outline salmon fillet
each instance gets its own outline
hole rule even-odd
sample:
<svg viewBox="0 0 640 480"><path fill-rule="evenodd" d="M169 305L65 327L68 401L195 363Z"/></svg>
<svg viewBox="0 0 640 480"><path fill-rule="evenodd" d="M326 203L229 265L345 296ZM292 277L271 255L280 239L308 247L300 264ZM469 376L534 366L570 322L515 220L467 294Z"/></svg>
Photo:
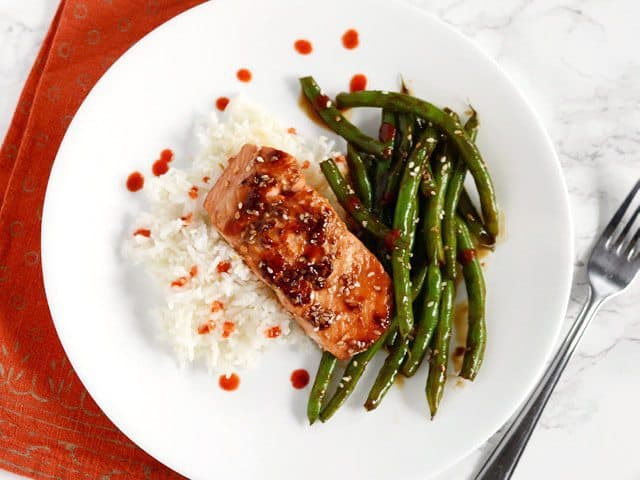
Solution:
<svg viewBox="0 0 640 480"><path fill-rule="evenodd" d="M324 349L340 359L346 359L370 346L388 328L392 306L391 280L378 260L347 228L327 200L307 185L295 158L279 150L247 144L230 160L227 167L206 197L204 204L212 223L255 273L274 290L281 303L293 316L306 333Z"/></svg>

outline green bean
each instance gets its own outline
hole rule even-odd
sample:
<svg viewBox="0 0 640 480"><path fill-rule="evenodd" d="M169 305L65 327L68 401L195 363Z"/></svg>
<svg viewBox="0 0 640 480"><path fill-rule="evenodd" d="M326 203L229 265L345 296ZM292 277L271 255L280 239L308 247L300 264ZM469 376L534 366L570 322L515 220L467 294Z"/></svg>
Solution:
<svg viewBox="0 0 640 480"><path fill-rule="evenodd" d="M332 374L336 366L337 360L330 352L325 351L322 355L321 360L319 364L314 383L309 396L307 406L307 416L311 425L318 419L322 404L324 398L331 379Z"/></svg>
<svg viewBox="0 0 640 480"><path fill-rule="evenodd" d="M434 160L434 179L436 186L435 195L425 199L424 204L424 213L423 230L427 259L429 263L444 264L444 251L442 241L442 229L441 224L444 205L447 188L451 172L451 149L447 143Z"/></svg>
<svg viewBox="0 0 640 480"><path fill-rule="evenodd" d="M360 200L354 193L350 186L346 182L332 158L321 162L320 166L323 173L339 202L345 209L360 225L377 238L381 239L389 244L402 243L396 240L399 236L399 232L395 232L387 227L384 223L362 204Z"/></svg>
<svg viewBox="0 0 640 480"><path fill-rule="evenodd" d="M344 117L327 96L323 94L319 86L312 77L308 76L299 79L304 94L311 105L328 127L348 142L354 145L360 150L377 156L383 158L389 158L393 152L384 145L384 144L367 135L362 132Z"/></svg>
<svg viewBox="0 0 640 480"><path fill-rule="evenodd" d="M430 165L428 165L423 174L421 181L420 189L423 196L428 198L434 195L437 190L437 187L435 183L433 172Z"/></svg>
<svg viewBox="0 0 640 480"><path fill-rule="evenodd" d="M366 350L353 356L346 367L342 378L336 391L328 402L321 411L319 416L321 421L325 422L330 419L351 394L355 388L365 369L369 362L382 347L385 343L388 335L396 331L397 327L397 319L394 318L385 332L377 339L375 343Z"/></svg>
<svg viewBox="0 0 640 480"><path fill-rule="evenodd" d="M417 299L424 285L428 272L428 265L424 262L412 269L411 282L412 287L411 292L413 302Z"/></svg>
<svg viewBox="0 0 640 480"><path fill-rule="evenodd" d="M379 372L369 393L366 401L364 405L367 410L372 410L378 407L383 398L393 384L400 368L409 350L409 339L398 337L389 354L386 358L382 367Z"/></svg>
<svg viewBox="0 0 640 480"><path fill-rule="evenodd" d="M396 342L397 339L399 335L397 329L389 335L385 343L387 349L391 349Z"/></svg>
<svg viewBox="0 0 640 480"><path fill-rule="evenodd" d="M426 384L426 395L432 419L435 416L445 387L447 375L447 367L450 345L450 339L452 331L452 322L454 306L455 288L453 281L446 279L443 283L440 306L440 310L438 323L433 340L433 348L428 376Z"/></svg>
<svg viewBox="0 0 640 480"><path fill-rule="evenodd" d="M461 123L460 116L453 110L448 107L444 107L446 108L443 108L443 112L450 116L452 118L458 123Z"/></svg>
<svg viewBox="0 0 640 480"><path fill-rule="evenodd" d="M409 377L415 374L421 363L425 355L438 322L438 315L440 302L442 277L439 265L433 265L428 266L425 292L422 298L420 309L420 315L417 322L414 337L408 357L403 366L402 371L405 376Z"/></svg>
<svg viewBox="0 0 640 480"><path fill-rule="evenodd" d="M415 267L415 272L411 276L411 291L412 301L415 302L418 298L424 285L427 274L428 269L426 263L422 263L416 269ZM397 337L397 331L390 335L387 339L386 347L392 347Z"/></svg>
<svg viewBox="0 0 640 480"><path fill-rule="evenodd" d="M446 278L456 281L457 273L456 223L456 213L460 196L464 186L464 182L467 172L467 165L459 158L455 161L445 198L444 207L444 218L442 224L442 231L445 266L444 270ZM471 140L475 141L479 125L476 111L472 110L471 116L464 127Z"/></svg>
<svg viewBox="0 0 640 480"><path fill-rule="evenodd" d="M495 240L489 233L482 222L480 215L473 204L466 190L462 190L458 204L458 212L464 219L475 242L479 246L493 250L495 247Z"/></svg>
<svg viewBox="0 0 640 480"><path fill-rule="evenodd" d="M454 144L473 177L479 193L483 214L487 229L492 236L497 237L499 229L499 214L495 196L495 190L486 165L476 146L465 133L459 122L435 106L425 101L401 93L374 91L363 91L351 93L342 93L337 96L338 107L377 107L389 109L402 113L410 113L430 121L447 135Z"/></svg>
<svg viewBox="0 0 640 480"><path fill-rule="evenodd" d="M397 143L392 165L388 175L385 191L382 200L388 211L393 215L392 206L396 198L398 187L407 159L410 154L413 142L415 119L412 115L398 115L398 124Z"/></svg>
<svg viewBox="0 0 640 480"><path fill-rule="evenodd" d="M400 335L405 338L410 334L413 326L413 314L412 307L409 257L412 240L415 230L415 215L417 207L412 206L416 201L417 191L424 167L427 162L437 143L437 133L434 129L428 128L416 144L406 164L400 186L394 217L393 228L400 232L400 239L404 241L393 249L391 258L396 310L398 318L398 326Z"/></svg>
<svg viewBox="0 0 640 480"><path fill-rule="evenodd" d="M362 158L355 148L350 144L348 144L347 151L347 164L348 162L350 176L353 182L357 195L367 209L371 209L373 201L372 194L372 189L365 164Z"/></svg>
<svg viewBox="0 0 640 480"><path fill-rule="evenodd" d="M466 224L462 218L457 217L457 232L458 254L462 267L468 298L468 329L466 345L460 376L470 380L475 378L483 362L487 335L485 316L485 304L486 290L482 269Z"/></svg>
<svg viewBox="0 0 640 480"><path fill-rule="evenodd" d="M391 157L379 159L375 162L375 187L374 191L375 195L374 210L376 213L380 214L382 207L383 199L385 192L389 170L391 166ZM394 112L387 110L382 111L381 125L379 131L379 139L386 147L392 151L394 150L396 139L396 116Z"/></svg>

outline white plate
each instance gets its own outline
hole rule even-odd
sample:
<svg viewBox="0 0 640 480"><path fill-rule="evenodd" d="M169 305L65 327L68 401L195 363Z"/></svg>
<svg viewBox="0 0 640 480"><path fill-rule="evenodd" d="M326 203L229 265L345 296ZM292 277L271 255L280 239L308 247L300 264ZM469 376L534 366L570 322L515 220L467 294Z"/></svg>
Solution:
<svg viewBox="0 0 640 480"><path fill-rule="evenodd" d="M499 67L459 34L421 11L387 0L325 0L311 4L306 0L218 0L188 11L154 31L125 54L98 83L79 110L66 135L53 168L46 197L42 231L43 267L47 296L59 336L74 367L89 392L113 422L146 451L175 470L195 479L226 478L424 478L455 462L487 439L511 414L533 384L551 350L565 312L571 278L572 234L566 191L555 153L536 115ZM374 367L347 405L328 424L307 426L304 415L307 392L291 389L288 374L297 367L314 372L319 357L282 350L267 355L256 370L242 374L241 389L231 394L218 389L217 380L198 369L181 371L163 345L156 342L151 318L146 314L150 301L119 254L124 235L130 235L131 216L141 207L123 185L131 170L146 171L160 150L170 145L180 158L189 152L193 123L219 96L243 92L307 136L322 133L299 111L297 77L312 73L331 95L348 87L352 73L364 72L373 88L396 89L399 72L412 81L417 95L461 110L469 100L480 113L482 122L479 145L488 162L506 220L506 236L487 266L489 342L484 367L476 382L460 388L450 384L435 422L427 420L423 374L392 390L378 410L367 414L361 407ZM361 46L352 52L341 47L341 34L352 26L360 32ZM294 40L308 37L314 44L314 53L304 57L293 51ZM236 81L235 71L243 66L251 69L255 79L247 85ZM370 113L370 126L379 118Z"/></svg>

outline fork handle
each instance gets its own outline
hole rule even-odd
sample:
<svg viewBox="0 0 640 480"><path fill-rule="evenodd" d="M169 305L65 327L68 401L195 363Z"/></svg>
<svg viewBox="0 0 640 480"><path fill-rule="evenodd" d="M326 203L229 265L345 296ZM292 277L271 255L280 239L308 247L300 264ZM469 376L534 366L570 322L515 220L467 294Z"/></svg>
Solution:
<svg viewBox="0 0 640 480"><path fill-rule="evenodd" d="M587 301L581 312L571 326L567 335L529 398L516 416L512 420L503 436L474 478L478 480L507 480L511 477L534 429L558 381L586 328L606 297L595 293L593 289L589 284Z"/></svg>

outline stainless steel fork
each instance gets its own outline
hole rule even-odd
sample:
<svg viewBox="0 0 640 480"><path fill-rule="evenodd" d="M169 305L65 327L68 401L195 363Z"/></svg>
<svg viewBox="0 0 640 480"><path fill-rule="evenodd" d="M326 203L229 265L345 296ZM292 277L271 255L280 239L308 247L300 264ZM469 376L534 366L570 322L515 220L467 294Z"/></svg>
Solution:
<svg viewBox="0 0 640 480"><path fill-rule="evenodd" d="M624 291L637 275L640 268L640 227L631 235L634 223L640 215L640 206L636 207L627 222L623 224L624 217L640 188L640 179L635 185L613 217L598 240L591 254L587 268L589 284L587 301L581 312L575 320L556 354L530 397L514 419L510 423L505 433L476 476L474 480L503 480L511 477L547 402L563 371L589 323L604 301Z"/></svg>

